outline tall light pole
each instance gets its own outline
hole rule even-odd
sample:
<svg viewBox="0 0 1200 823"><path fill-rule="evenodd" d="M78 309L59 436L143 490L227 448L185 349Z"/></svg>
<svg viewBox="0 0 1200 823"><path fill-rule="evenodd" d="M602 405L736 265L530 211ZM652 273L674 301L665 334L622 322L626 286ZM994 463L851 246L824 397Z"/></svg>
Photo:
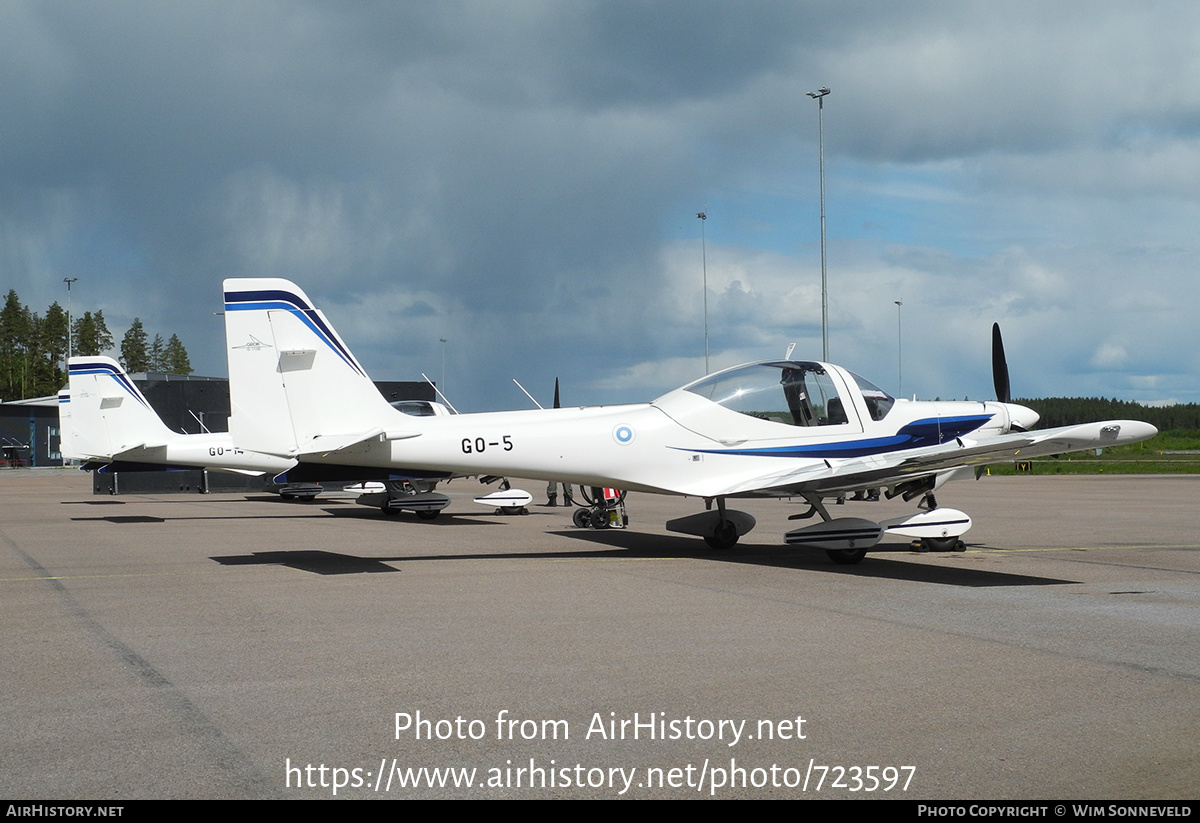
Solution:
<svg viewBox="0 0 1200 823"><path fill-rule="evenodd" d="M68 295L68 314L67 337L68 348L67 351L67 358L68 362L72 355L72 329L71 288L71 284L78 280L77 276L76 278L62 278L67 285Z"/></svg>
<svg viewBox="0 0 1200 823"><path fill-rule="evenodd" d="M697 213L697 218L701 220L702 232L702 257L703 279L703 300L704 322L705 366L705 374L709 374L709 345L707 303L706 246L705 229L705 225L707 217L704 211Z"/></svg>
<svg viewBox="0 0 1200 823"><path fill-rule="evenodd" d="M444 396L445 384L445 365L446 343L448 342L446 338L439 338L439 341L442 345L441 382L441 387L440 389Z"/></svg>
<svg viewBox="0 0 1200 823"><path fill-rule="evenodd" d="M897 317L898 343L898 390L897 397L903 397L902 384L902 335L901 314L902 300L895 300L894 302L897 307L898 312Z"/></svg>
<svg viewBox="0 0 1200 823"><path fill-rule="evenodd" d="M806 95L818 100L819 140L820 198L821 275L822 291L822 314L823 360L828 361L829 357L828 346L828 309L826 263L826 228L825 205L825 190L823 156L823 97L831 93L828 87L823 87Z"/></svg>

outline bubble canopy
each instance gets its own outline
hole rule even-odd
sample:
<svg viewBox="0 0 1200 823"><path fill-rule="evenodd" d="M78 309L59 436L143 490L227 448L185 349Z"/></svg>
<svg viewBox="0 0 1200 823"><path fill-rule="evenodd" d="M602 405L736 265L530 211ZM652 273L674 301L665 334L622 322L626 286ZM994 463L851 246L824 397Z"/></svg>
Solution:
<svg viewBox="0 0 1200 823"><path fill-rule="evenodd" d="M733 411L764 420L798 426L820 426L844 424L848 422L846 409L854 399L841 397L836 384L825 364L808 361L772 361L744 365L710 375L685 387L686 391L696 394ZM845 372L854 380L872 419L882 420L895 402L887 393L860 376Z"/></svg>

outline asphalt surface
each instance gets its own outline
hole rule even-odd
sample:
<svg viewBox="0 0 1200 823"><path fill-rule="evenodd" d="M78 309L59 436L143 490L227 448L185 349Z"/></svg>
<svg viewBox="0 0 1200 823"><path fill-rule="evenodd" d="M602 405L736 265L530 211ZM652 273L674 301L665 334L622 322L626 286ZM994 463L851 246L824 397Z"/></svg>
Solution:
<svg viewBox="0 0 1200 823"><path fill-rule="evenodd" d="M739 797L1020 799L1194 799L1200 774L1200 542L1193 527L1200 477L1007 477L949 484L938 501L967 511L976 521L964 553L920 554L895 541L852 568L782 545L788 515L804 507L779 501L739 501L760 523L734 550L719 552L662 528L666 519L701 511L701 501L632 495L628 530L576 530L566 509L542 507L544 483L518 483L536 496L529 516L505 517L472 502L479 484L461 479L443 487L455 501L436 521L388 517L342 498L299 504L245 495L92 495L86 475L31 471L0 471L0 718L0 796L49 799L333 797L344 798L429 797ZM850 503L836 513L879 518L906 512L905 503Z"/></svg>

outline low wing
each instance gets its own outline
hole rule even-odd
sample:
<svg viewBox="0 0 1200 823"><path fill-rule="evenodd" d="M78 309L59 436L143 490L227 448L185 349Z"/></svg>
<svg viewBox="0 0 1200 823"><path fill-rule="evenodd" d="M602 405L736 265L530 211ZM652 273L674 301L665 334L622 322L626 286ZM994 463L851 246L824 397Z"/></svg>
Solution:
<svg viewBox="0 0 1200 823"><path fill-rule="evenodd" d="M1008 461L1112 446L1146 440L1158 432L1153 426L1137 421L1117 420L973 439L961 438L935 446L848 459L829 459L796 469L767 473L739 480L723 489L704 492L705 496L727 496L758 493L769 494L846 491L869 487L885 486L932 474Z"/></svg>

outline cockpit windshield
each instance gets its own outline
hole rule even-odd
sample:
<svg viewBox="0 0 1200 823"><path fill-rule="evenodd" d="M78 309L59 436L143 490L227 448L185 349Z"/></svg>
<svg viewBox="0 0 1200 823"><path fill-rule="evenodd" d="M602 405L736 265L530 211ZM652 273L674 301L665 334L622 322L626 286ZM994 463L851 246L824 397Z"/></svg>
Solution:
<svg viewBox="0 0 1200 823"><path fill-rule="evenodd" d="M883 420L896 401L885 392L861 376L851 372L851 376L855 381L861 391L869 413L873 420L878 421Z"/></svg>
<svg viewBox="0 0 1200 823"><path fill-rule="evenodd" d="M800 360L753 364L712 375L687 387L687 391L697 394L734 411L764 420L799 426L823 426L849 423L846 411L830 376L821 364Z"/></svg>

